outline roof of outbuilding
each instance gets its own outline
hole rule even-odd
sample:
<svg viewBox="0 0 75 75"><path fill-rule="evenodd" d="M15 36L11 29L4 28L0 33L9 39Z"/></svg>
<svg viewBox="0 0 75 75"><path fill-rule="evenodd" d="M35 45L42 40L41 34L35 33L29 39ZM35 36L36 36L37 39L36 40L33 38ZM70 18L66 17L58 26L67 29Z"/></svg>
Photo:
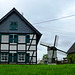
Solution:
<svg viewBox="0 0 75 75"><path fill-rule="evenodd" d="M14 7L12 10L7 13L4 17L0 19L0 24L5 20L7 20L5 19L11 15L11 14L15 12L27 25L34 31L35 31L35 32L38 36L37 40L39 41L40 38L42 34L33 26L20 14Z"/></svg>
<svg viewBox="0 0 75 75"><path fill-rule="evenodd" d="M69 49L67 52L68 54L71 53L75 53L75 42Z"/></svg>

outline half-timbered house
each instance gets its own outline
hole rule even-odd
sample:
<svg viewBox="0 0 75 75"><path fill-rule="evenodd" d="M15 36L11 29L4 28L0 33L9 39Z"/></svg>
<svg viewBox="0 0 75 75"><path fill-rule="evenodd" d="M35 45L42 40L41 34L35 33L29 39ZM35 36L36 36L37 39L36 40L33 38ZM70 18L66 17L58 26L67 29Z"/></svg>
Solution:
<svg viewBox="0 0 75 75"><path fill-rule="evenodd" d="M7 13L4 17L0 19L0 63L5 63L10 64L12 63L17 64L21 64L19 63L24 64L37 64L37 45L40 39L41 35L41 33L28 22L14 7L10 12Z"/></svg>

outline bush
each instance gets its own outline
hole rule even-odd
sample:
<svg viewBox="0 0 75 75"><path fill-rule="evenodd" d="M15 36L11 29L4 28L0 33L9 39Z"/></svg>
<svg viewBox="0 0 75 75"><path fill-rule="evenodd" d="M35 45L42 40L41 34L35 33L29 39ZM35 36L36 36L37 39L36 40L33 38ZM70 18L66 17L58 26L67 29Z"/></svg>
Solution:
<svg viewBox="0 0 75 75"><path fill-rule="evenodd" d="M67 63L75 63L75 53L73 54L68 54L67 57Z"/></svg>

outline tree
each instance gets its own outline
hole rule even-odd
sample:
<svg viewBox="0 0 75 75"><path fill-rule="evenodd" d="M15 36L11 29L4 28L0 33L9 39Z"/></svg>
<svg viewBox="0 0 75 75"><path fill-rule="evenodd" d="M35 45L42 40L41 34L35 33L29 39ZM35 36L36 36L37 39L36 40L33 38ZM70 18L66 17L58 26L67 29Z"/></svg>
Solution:
<svg viewBox="0 0 75 75"><path fill-rule="evenodd" d="M43 60L48 58L48 54L43 55L43 59L42 57Z"/></svg>
<svg viewBox="0 0 75 75"><path fill-rule="evenodd" d="M71 54L68 54L67 57L67 63L75 63L75 53Z"/></svg>
<svg viewBox="0 0 75 75"><path fill-rule="evenodd" d="M43 63L47 64L48 62L48 54L44 54L46 55L43 55L42 62L43 60Z"/></svg>

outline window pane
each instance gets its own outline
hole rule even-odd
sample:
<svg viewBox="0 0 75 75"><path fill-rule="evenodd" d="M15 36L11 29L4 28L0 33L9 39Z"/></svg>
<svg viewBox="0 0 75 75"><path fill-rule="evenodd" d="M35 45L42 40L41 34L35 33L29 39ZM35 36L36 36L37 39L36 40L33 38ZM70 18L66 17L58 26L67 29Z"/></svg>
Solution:
<svg viewBox="0 0 75 75"><path fill-rule="evenodd" d="M1 44L1 50L8 50L9 46L9 44Z"/></svg>
<svg viewBox="0 0 75 75"><path fill-rule="evenodd" d="M25 45L18 44L18 50L25 50Z"/></svg>
<svg viewBox="0 0 75 75"><path fill-rule="evenodd" d="M17 46L15 45L10 45L10 50L16 50L17 48Z"/></svg>
<svg viewBox="0 0 75 75"><path fill-rule="evenodd" d="M22 54L18 54L18 58L19 62L25 62L25 55L21 53Z"/></svg>
<svg viewBox="0 0 75 75"><path fill-rule="evenodd" d="M17 42L21 43L25 43L25 36L23 35L19 35L18 38L19 41Z"/></svg>
<svg viewBox="0 0 75 75"><path fill-rule="evenodd" d="M4 43L8 43L9 41L9 35L2 35L2 39L1 42Z"/></svg>
<svg viewBox="0 0 75 75"><path fill-rule="evenodd" d="M6 53L2 53L1 56L1 61L7 61L8 59L8 54Z"/></svg>

